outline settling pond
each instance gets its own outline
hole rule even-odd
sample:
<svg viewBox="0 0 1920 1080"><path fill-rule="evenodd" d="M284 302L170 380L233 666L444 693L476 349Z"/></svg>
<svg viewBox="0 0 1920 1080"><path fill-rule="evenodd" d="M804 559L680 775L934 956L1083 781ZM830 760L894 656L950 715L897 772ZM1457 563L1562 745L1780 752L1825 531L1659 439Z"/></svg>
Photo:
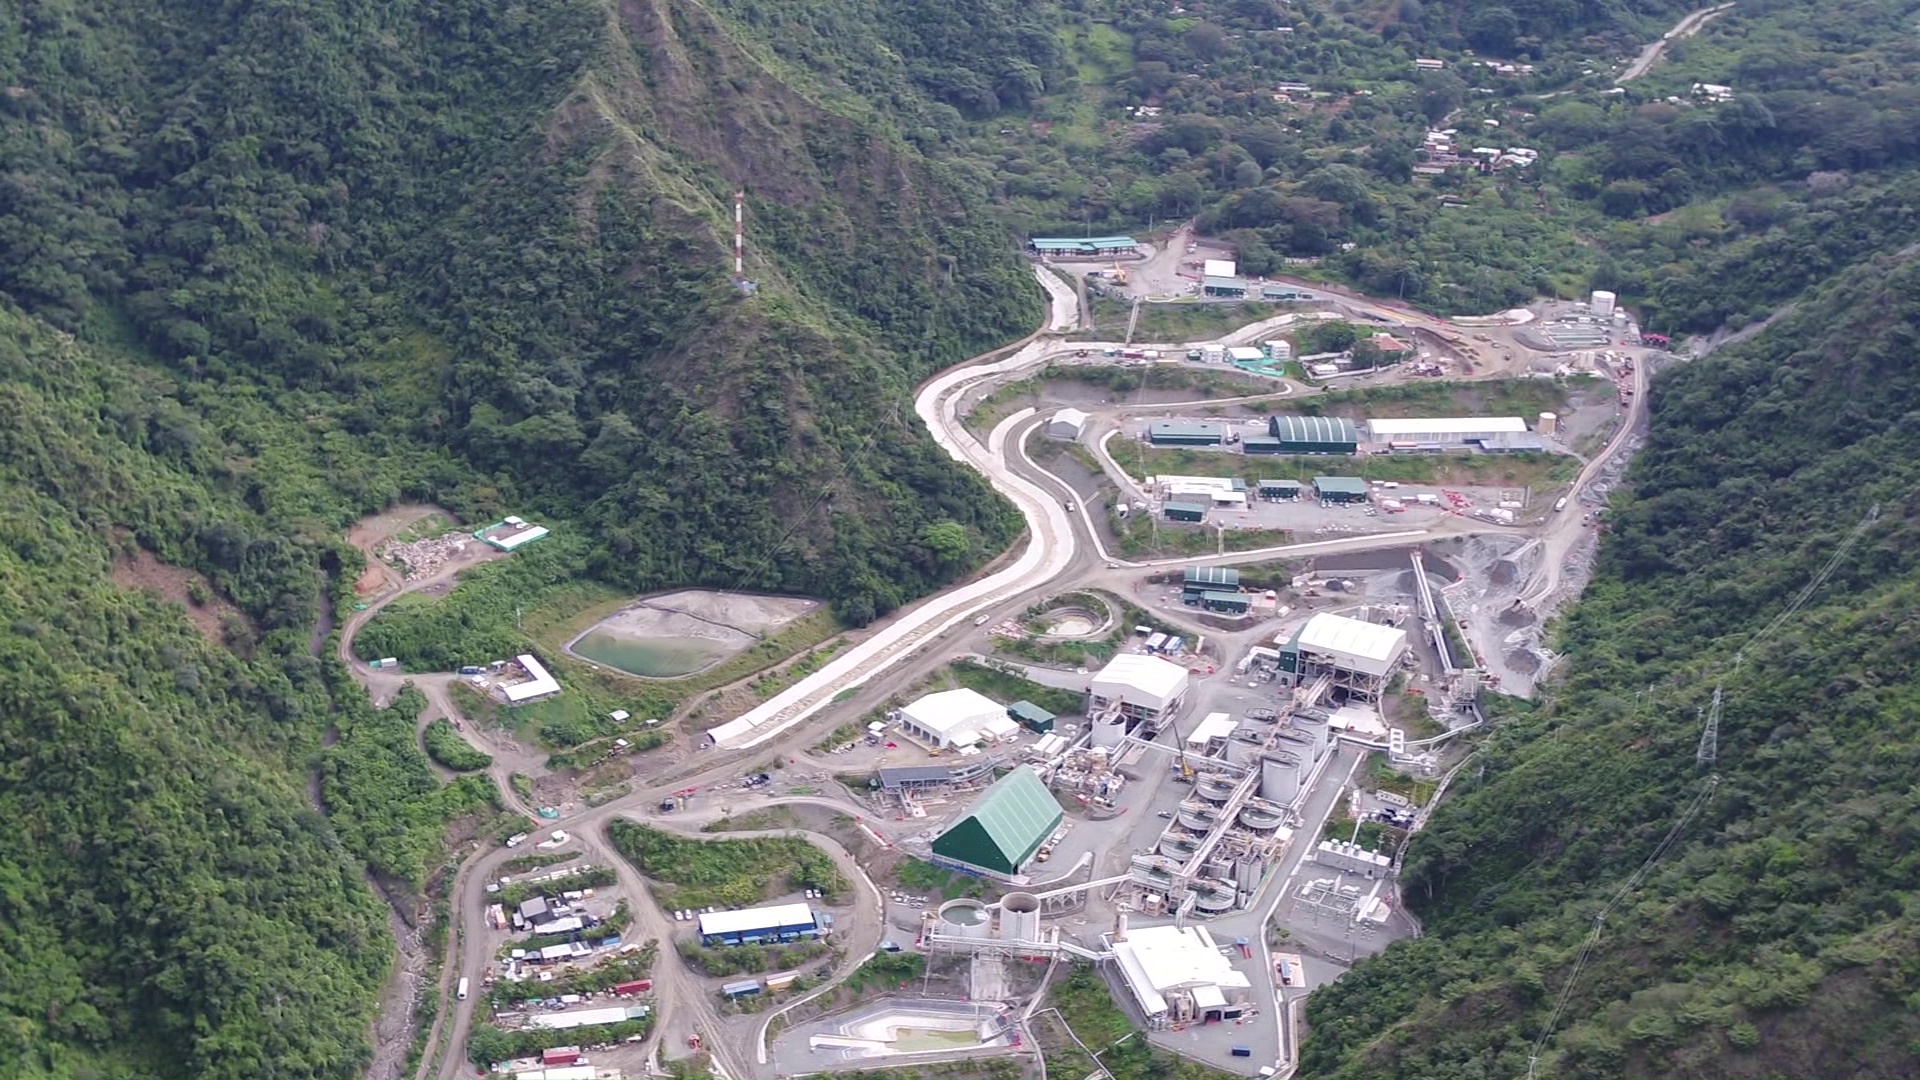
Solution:
<svg viewBox="0 0 1920 1080"><path fill-rule="evenodd" d="M819 607L817 600L689 590L640 600L594 625L567 645L568 654L635 676L647 678L677 678L699 673L743 651Z"/></svg>

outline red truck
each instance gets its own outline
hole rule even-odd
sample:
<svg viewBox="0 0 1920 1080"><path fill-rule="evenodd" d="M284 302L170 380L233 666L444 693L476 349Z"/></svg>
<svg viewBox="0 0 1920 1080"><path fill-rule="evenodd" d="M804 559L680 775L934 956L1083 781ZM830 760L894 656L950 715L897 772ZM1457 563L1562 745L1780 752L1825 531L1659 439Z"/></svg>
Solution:
<svg viewBox="0 0 1920 1080"><path fill-rule="evenodd" d="M651 992L653 982L649 979L642 979L616 984L612 989L615 994L623 996Z"/></svg>

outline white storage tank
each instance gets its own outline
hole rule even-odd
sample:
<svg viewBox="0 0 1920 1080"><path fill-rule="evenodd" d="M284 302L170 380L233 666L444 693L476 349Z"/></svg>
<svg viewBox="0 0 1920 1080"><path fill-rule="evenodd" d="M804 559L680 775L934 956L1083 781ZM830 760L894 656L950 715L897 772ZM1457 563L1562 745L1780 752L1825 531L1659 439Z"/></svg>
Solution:
<svg viewBox="0 0 1920 1080"><path fill-rule="evenodd" d="M1094 748L1112 750L1119 747L1127 731L1125 717L1116 715L1111 723L1096 721L1093 726L1091 744Z"/></svg>
<svg viewBox="0 0 1920 1080"><path fill-rule="evenodd" d="M1537 426L1537 433L1543 436L1553 436L1557 434L1558 418L1556 413L1549 411L1544 411L1539 414Z"/></svg>
<svg viewBox="0 0 1920 1080"><path fill-rule="evenodd" d="M1269 754L1262 759L1259 791L1260 797L1282 805L1290 805L1298 798L1301 788L1302 764L1298 758L1291 755Z"/></svg>
<svg viewBox="0 0 1920 1080"><path fill-rule="evenodd" d="M1023 892L1010 892L1003 897L1000 904L999 940L1036 942L1041 940L1040 915L1040 901L1034 894Z"/></svg>
<svg viewBox="0 0 1920 1080"><path fill-rule="evenodd" d="M937 932L943 935L974 940L985 940L991 937L990 918L984 904L976 900L963 898L950 901L939 908Z"/></svg>
<svg viewBox="0 0 1920 1080"><path fill-rule="evenodd" d="M1594 316L1605 319L1611 317L1615 309L1617 298L1614 292L1602 290L1596 290L1591 293L1590 300L1590 310Z"/></svg>

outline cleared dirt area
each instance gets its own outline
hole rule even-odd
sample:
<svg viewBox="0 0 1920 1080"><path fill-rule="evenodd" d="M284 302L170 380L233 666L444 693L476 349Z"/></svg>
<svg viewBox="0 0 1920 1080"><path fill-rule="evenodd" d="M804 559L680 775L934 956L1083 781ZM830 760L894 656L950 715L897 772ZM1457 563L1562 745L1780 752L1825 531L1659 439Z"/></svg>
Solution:
<svg viewBox="0 0 1920 1080"><path fill-rule="evenodd" d="M223 621L231 618L250 626L249 622L240 610L220 597L204 576L194 571L162 563L149 552L140 549L134 556L117 558L112 565L111 578L116 585L124 589L146 591L184 606L187 617L209 642L216 645L224 645ZM196 594L203 599L200 604L193 601Z"/></svg>
<svg viewBox="0 0 1920 1080"><path fill-rule="evenodd" d="M363 597L376 594L391 586L397 586L401 579L399 572L373 556L375 549L389 540L404 534L420 522L435 518L447 523L457 522L457 518L449 511L431 504L401 504L380 513L363 518L350 528L346 536L347 542L367 555L365 569L356 581L355 593Z"/></svg>
<svg viewBox="0 0 1920 1080"><path fill-rule="evenodd" d="M568 653L641 677L669 678L695 674L747 648L819 607L815 600L690 590L644 599L600 621L567 645Z"/></svg>

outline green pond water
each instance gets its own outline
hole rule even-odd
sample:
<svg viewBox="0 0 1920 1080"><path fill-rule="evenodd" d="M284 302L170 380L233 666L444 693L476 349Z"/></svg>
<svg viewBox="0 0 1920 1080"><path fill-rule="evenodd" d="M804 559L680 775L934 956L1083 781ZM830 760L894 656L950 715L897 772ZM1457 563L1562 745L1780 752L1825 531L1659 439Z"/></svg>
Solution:
<svg viewBox="0 0 1920 1080"><path fill-rule="evenodd" d="M574 642L571 649L576 655L636 676L652 678L676 677L696 672L729 655L733 651L718 642L684 638L638 638L610 633L602 630L591 630Z"/></svg>
<svg viewBox="0 0 1920 1080"><path fill-rule="evenodd" d="M913 1052L974 1045L980 1042L977 1032L973 1030L950 1030L915 1028L900 1028L895 1031L893 1049L897 1052Z"/></svg>

